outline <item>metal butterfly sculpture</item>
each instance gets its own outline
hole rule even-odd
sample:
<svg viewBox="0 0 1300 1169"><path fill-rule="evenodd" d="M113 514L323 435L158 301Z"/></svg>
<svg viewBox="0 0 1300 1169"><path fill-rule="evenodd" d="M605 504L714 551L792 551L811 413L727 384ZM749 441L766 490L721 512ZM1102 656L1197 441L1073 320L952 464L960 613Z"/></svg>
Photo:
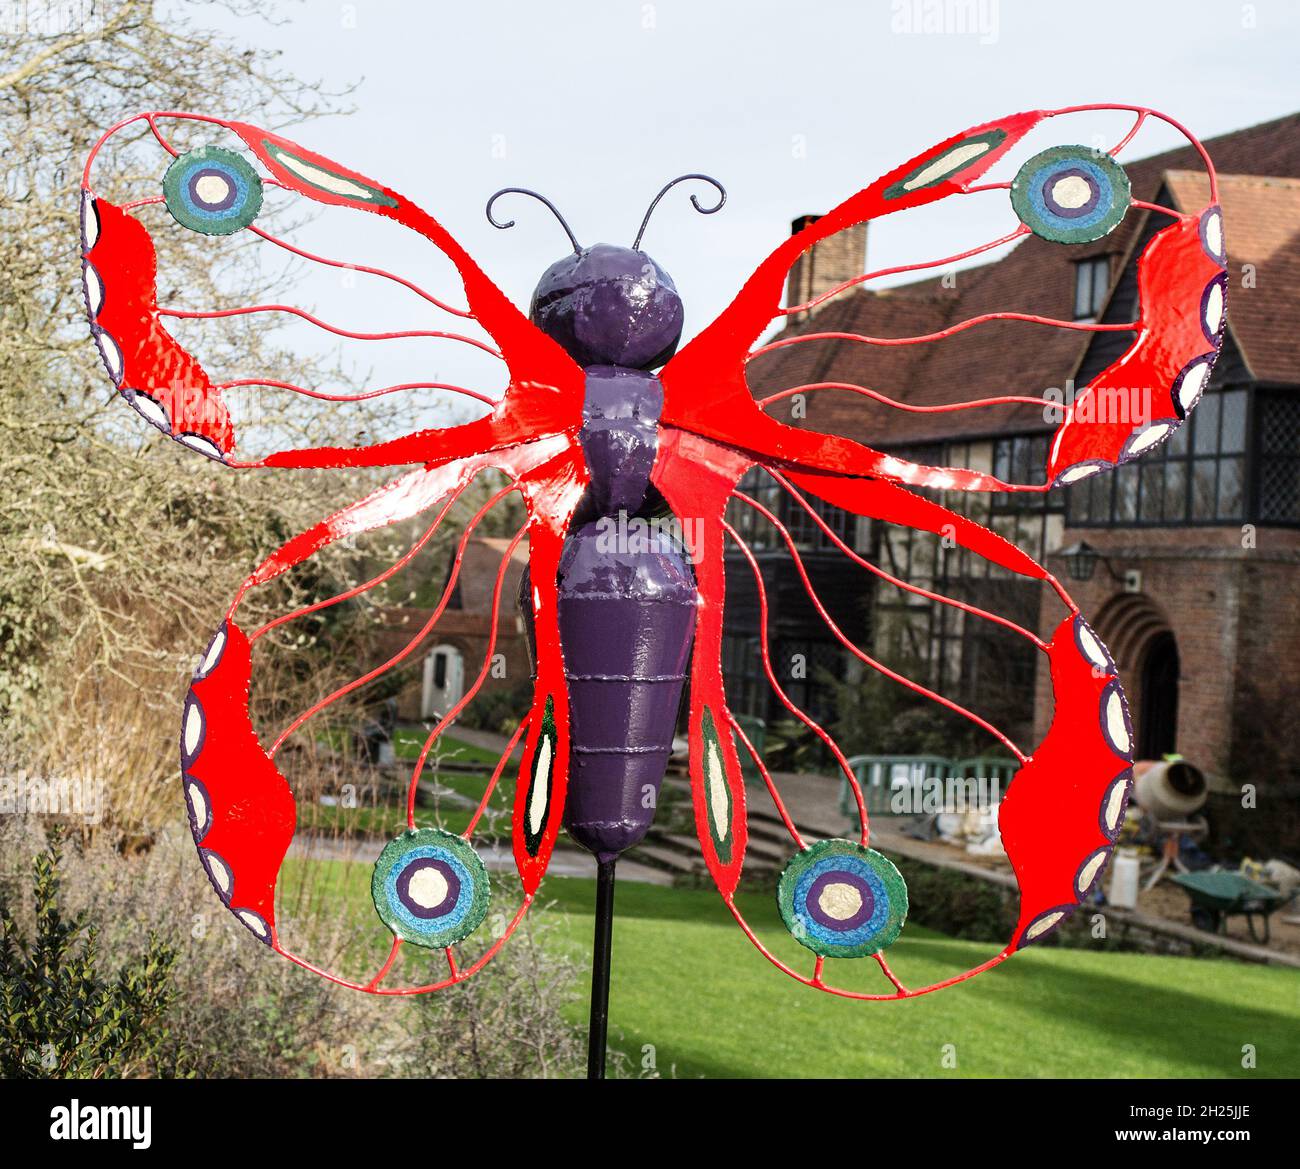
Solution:
<svg viewBox="0 0 1300 1169"><path fill-rule="evenodd" d="M328 979L378 995L429 992L470 978L498 951L533 902L561 829L606 863L646 835L669 755L684 684L689 686L689 768L700 849L723 899L750 940L783 972L816 989L863 999L907 998L968 978L1051 933L1087 895L1111 854L1131 787L1132 724L1112 659L1056 579L1012 543L908 488L1040 493L1116 467L1169 437L1200 398L1220 347L1224 320L1225 254L1214 172L1202 146L1169 117L1139 107L1102 105L1020 113L961 132L905 162L781 243L718 318L678 352L683 305L668 273L634 245L574 245L539 281L529 317L516 308L433 217L393 190L295 142L246 123L173 112L141 113L111 128L87 160L82 207L85 290L92 331L111 378L129 404L166 435L230 467L414 467L288 542L247 578L198 666L182 712L181 763L190 822L203 864L222 901L259 942ZM466 526L459 548L492 502L512 490L524 500L528 567L520 597L534 658L533 696L467 831L416 827L415 790L431 744L481 688L488 664L433 730L411 778L407 831L382 849L372 873L373 902L393 937L387 961L372 976L349 980L288 951L278 935L274 892L296 824L295 798L274 757L281 742L326 704L406 658L421 640L303 714L266 750L249 721L251 646L267 629L378 586L411 556L353 590L290 613L249 634L237 622L243 597L343 538L430 512L432 532L475 477L490 468L510 481ZM794 391L756 400L745 374L754 344L775 318L808 306L781 306L788 270L813 244L857 223L990 189L1008 192L1020 226L965 257L1031 234L1067 244L1100 239L1134 206L1169 219L1139 256L1139 319L1116 327L996 312L961 323L943 336L996 318L1136 333L1129 348L1080 392L1053 436L1043 483L1009 483L970 468L916 465L839 435L781 423L765 409ZM905 987L884 958L907 916L907 889L897 869L870 845L863 793L835 740L787 697L761 641L766 677L792 714L820 736L857 793L860 834L808 844L800 836L767 769L729 709L721 666L727 542L758 566L724 512L733 499L758 510L780 536L809 595L834 635L856 658L997 734L1020 762L1000 809L1000 831L1021 892L1018 921L1005 949L977 968L929 986ZM457 268L467 308L453 307L391 272L360 267L486 329L492 346L452 332L417 333L480 345L506 364L510 384L499 400L465 390L488 405L482 418L354 448L283 449L255 461L240 461L225 393L257 379L218 384L165 327L167 317L213 317L240 311L303 311L278 305L192 314L157 303L155 245L135 209L160 202L182 226L212 236L247 230L314 263L359 268L297 249L255 224L268 188L390 219L422 237ZM1022 634L1047 656L1056 711L1047 736L1030 755L973 713L888 669L851 642L821 606L790 531L737 484L755 466L768 472L850 560L883 576L819 519L827 508L936 534L1059 595L1065 615L1047 641L989 611L925 593ZM749 836L740 752L752 757L794 843L777 891L782 920L813 958L806 973L774 955L735 904ZM1210 200L1193 215L1134 200L1115 156L1149 117L1174 126L1201 153ZM490 793L522 739L513 810L513 850L523 897L481 956L460 963L456 947L484 923L490 879L471 841ZM89 180L94 159L121 129L144 121L171 158L158 193L121 207L96 194ZM1135 125L1111 152L1061 145L1031 157L1011 182L979 184L983 174L1043 120L1085 110L1131 111ZM1119 386L1155 386L1154 408L1139 426L1094 416L1087 398ZM823 978L825 958L872 956L892 989L875 995L832 985ZM403 943L446 950L446 976L411 987L387 985ZM679 542L666 525L641 547L609 546L602 520L672 516L692 539ZM178 118L238 139L239 151L212 145L178 154L158 124ZM460 560L429 625L444 611Z"/></svg>

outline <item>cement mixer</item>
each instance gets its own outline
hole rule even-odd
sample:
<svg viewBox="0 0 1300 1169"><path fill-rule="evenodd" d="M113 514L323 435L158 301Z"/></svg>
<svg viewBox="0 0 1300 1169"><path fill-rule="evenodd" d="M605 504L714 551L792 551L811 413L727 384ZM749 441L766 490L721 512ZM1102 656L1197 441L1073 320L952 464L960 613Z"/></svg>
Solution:
<svg viewBox="0 0 1300 1169"><path fill-rule="evenodd" d="M1159 821L1184 821L1205 806L1209 792L1209 785L1203 772L1183 759L1176 758L1171 760L1151 761L1139 761L1134 764L1135 785L1133 798L1139 807Z"/></svg>
<svg viewBox="0 0 1300 1169"><path fill-rule="evenodd" d="M1198 814L1208 799L1209 785L1203 772L1185 760L1176 757L1171 759L1137 761L1134 765L1134 801L1145 815L1149 816L1161 841L1160 861L1143 886L1147 890L1159 882L1170 868L1185 872L1179 853L1180 838L1187 837L1199 842L1208 834L1208 825L1204 816Z"/></svg>

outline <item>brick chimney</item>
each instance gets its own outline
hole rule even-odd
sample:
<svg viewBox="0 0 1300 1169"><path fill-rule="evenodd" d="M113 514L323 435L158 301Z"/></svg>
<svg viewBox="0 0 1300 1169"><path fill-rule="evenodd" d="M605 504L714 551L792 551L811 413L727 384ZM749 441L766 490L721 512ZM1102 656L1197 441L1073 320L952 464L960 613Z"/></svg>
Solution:
<svg viewBox="0 0 1300 1169"><path fill-rule="evenodd" d="M800 256L791 269L787 281L786 306L805 303L841 283L864 273L866 259L867 223L860 223L824 239ZM791 232L795 234L819 219L820 215L802 215L792 221ZM809 313L794 314L794 319L802 319ZM825 301L818 309L831 301Z"/></svg>

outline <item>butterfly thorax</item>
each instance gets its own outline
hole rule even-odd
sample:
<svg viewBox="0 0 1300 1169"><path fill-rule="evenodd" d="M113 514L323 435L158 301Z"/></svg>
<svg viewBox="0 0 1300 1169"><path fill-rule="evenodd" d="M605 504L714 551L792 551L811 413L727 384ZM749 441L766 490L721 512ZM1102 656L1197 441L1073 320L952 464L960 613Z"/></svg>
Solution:
<svg viewBox="0 0 1300 1169"><path fill-rule="evenodd" d="M658 422L663 402L663 386L657 377L649 372L615 366L590 366L586 371L584 422L580 435L591 479L581 519L639 515L646 508L650 489L650 475L656 457Z"/></svg>

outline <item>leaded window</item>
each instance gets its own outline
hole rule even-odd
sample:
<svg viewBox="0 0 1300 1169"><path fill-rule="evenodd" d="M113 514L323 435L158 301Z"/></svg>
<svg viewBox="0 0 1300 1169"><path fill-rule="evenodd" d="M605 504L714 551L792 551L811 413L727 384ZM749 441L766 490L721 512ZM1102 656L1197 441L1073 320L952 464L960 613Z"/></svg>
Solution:
<svg viewBox="0 0 1300 1169"><path fill-rule="evenodd" d="M1258 518L1263 523L1300 524L1300 395L1292 391L1285 393L1260 393L1258 400L1258 453L1257 498Z"/></svg>
<svg viewBox="0 0 1300 1169"><path fill-rule="evenodd" d="M1076 526L1162 526L1240 523L1248 518L1247 480L1248 418L1248 391L1241 387L1208 393L1166 443L1111 472L1100 474L1069 489L1069 524Z"/></svg>

